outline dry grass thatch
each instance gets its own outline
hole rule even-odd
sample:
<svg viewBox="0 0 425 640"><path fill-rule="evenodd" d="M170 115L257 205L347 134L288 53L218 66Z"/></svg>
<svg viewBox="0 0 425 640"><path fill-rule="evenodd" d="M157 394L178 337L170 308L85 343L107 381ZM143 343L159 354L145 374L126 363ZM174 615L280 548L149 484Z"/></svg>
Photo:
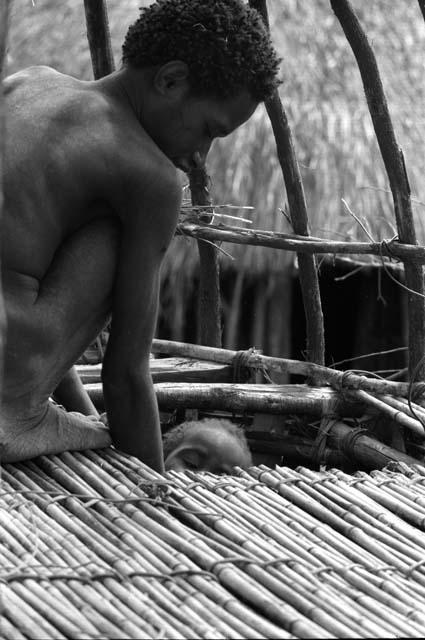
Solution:
<svg viewBox="0 0 425 640"><path fill-rule="evenodd" d="M255 467L236 476L171 472L160 477L136 460L111 449L46 457L3 467L0 492L1 638L151 638L422 637L425 631L424 603L425 479L423 468L406 467L352 476L333 470L314 472L304 469Z"/></svg>

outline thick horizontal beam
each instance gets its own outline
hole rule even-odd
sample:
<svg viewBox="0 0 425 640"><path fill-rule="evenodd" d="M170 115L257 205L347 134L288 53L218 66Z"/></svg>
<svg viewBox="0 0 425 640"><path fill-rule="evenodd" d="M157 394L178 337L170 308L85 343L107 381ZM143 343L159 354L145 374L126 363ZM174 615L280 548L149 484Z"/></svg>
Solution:
<svg viewBox="0 0 425 640"><path fill-rule="evenodd" d="M272 377L274 371L311 378L318 379L320 384L327 383L338 391L347 390L357 390L361 389L372 393L387 394L408 397L410 393L415 398L422 395L425 391L424 385L420 383L399 382L377 378L371 378L348 371L342 371L304 361L267 356L253 350L247 350L245 354L243 365L260 371L264 370ZM214 348L193 344L173 341L154 339L152 345L152 352L158 354L165 354L173 356L202 359L224 364L232 364L241 352L225 349Z"/></svg>
<svg viewBox="0 0 425 640"><path fill-rule="evenodd" d="M304 414L314 416L320 416L327 412L331 406L333 411L346 416L360 416L364 410L364 404L345 398L338 392L328 387L315 388L304 385L291 384L287 385L261 385L221 383L156 383L154 386L160 410L171 411L178 409L196 409L212 411L228 411L242 414L257 413L288 414ZM102 407L103 401L101 383L84 385L96 406Z"/></svg>

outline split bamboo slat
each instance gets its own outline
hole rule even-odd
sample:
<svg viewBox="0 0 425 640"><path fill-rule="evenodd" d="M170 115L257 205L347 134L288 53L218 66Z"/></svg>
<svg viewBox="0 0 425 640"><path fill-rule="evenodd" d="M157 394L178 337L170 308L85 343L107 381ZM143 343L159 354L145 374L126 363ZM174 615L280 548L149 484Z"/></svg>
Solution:
<svg viewBox="0 0 425 640"><path fill-rule="evenodd" d="M422 637L425 632L425 468L400 464L369 474L358 472L351 476L339 470L316 471L263 466L235 470L236 475L218 476L209 473L173 472L159 475L136 459L111 449L41 457L32 461L4 465L1 469L0 500L0 636L6 640L25 638L227 638Z"/></svg>
<svg viewBox="0 0 425 640"><path fill-rule="evenodd" d="M204 361L198 361L187 358L161 358L161 359L150 359L150 372L154 382L229 382L233 381L233 368L229 365L225 365L217 363ZM77 371L83 384L88 384L99 383L101 380L101 364L76 364Z"/></svg>

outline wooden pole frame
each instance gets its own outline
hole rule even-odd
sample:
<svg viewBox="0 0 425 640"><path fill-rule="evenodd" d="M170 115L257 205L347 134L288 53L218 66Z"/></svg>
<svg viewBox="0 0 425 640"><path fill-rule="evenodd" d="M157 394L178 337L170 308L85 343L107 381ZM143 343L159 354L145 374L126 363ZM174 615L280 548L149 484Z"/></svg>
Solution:
<svg viewBox="0 0 425 640"><path fill-rule="evenodd" d="M379 242L350 242L327 240L316 237L282 233L258 229L244 228L220 224L203 224L184 221L177 226L177 235L187 235L198 239L202 238L214 242L226 242L237 244L266 247L289 251L294 251L298 253L344 255L373 255L382 258L396 259L404 262L408 261L420 265L425 264L425 246L402 243L395 239Z"/></svg>
<svg viewBox="0 0 425 640"><path fill-rule="evenodd" d="M277 90L275 90L272 95L265 103L275 137L277 152L284 179L293 229L296 234L309 236L309 228L307 210L303 187L291 131L288 120ZM306 321L307 353L307 359L318 364L324 364L325 358L325 341L323 317L316 260L315 256L303 253L297 253L300 280ZM249 0L250 6L259 12L268 30L269 24L266 0Z"/></svg>
<svg viewBox="0 0 425 640"><path fill-rule="evenodd" d="M308 360L319 365L324 363L324 329L315 257L314 253L368 253L382 256L395 256L404 261L407 286L420 294L410 293L408 297L409 319L409 366L411 375L417 367L418 379L425 378L425 368L419 362L425 350L425 306L421 297L424 291L422 265L425 261L425 248L417 246L410 200L410 190L401 150L397 145L374 55L358 21L347 0L331 0L331 5L341 23L358 63L378 141L390 181L399 233L399 241L387 243L340 243L314 239L309 236L307 212L302 183L288 122L277 91L266 103L276 140L278 154L284 176L295 234L291 237L257 230L225 229L202 224L180 223L179 231L197 238L202 262L199 312L199 343L211 346L221 346L219 274L217 248L200 240L207 240L211 243L223 240L244 244L253 244L297 251L306 317ZM110 73L114 67L105 0L84 0L87 24L87 30L95 77ZM211 204L207 188L208 178L204 167L192 170L191 181L192 197L194 205L207 206ZM249 5L259 11L268 28L267 0L249 0ZM422 10L423 0L418 1Z"/></svg>
<svg viewBox="0 0 425 640"><path fill-rule="evenodd" d="M425 392L425 388L422 382L416 383L400 382L384 379L367 377L350 371L343 371L304 361L267 356L255 351L247 354L244 366L261 371L265 370L272 376L274 371L315 379L322 385L328 384L337 390L348 390L352 391L363 390L373 393L407 397L411 394L420 404L425 404L425 400L421 400ZM217 363L232 365L239 352L232 350L216 348L166 340L154 339L152 345L152 353L167 354L168 356L206 360Z"/></svg>
<svg viewBox="0 0 425 640"><path fill-rule="evenodd" d="M410 188L402 151L396 140L381 79L373 50L361 25L348 0L330 0L331 6L339 21L355 57L361 76L366 97L377 140L388 176L393 199L399 240L403 243L417 245L411 202ZM424 297L425 291L422 267L405 260L405 270L406 284L408 288L408 337L409 373L412 378L425 380L425 308Z"/></svg>
<svg viewBox="0 0 425 640"><path fill-rule="evenodd" d="M87 29L87 36L89 45L93 69L95 80L111 73L115 68L112 49L107 11L106 0L84 0L84 4Z"/></svg>
<svg viewBox="0 0 425 640"><path fill-rule="evenodd" d="M218 250L213 241L206 241L200 238L197 242L200 262L198 293L197 320L197 340L200 344L215 347L222 347L221 310L220 279L220 272ZM209 179L206 168L204 165L193 168L189 173L189 177L192 205L205 207L211 205L211 201L209 193ZM211 216L205 213L204 218L205 224L209 223Z"/></svg>

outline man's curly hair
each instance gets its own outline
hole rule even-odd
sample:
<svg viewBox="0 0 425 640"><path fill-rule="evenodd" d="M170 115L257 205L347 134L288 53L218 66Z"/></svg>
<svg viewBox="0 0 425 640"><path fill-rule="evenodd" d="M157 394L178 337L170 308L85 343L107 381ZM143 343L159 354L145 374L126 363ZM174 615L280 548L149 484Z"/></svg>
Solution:
<svg viewBox="0 0 425 640"><path fill-rule="evenodd" d="M219 97L233 97L246 88L258 103L268 98L279 83L277 76L280 61L259 13L240 0L158 0L149 6L140 9L140 18L129 27L122 49L124 64L137 68L160 65L173 60L180 60L188 64L191 88L196 95Z"/></svg>
<svg viewBox="0 0 425 640"><path fill-rule="evenodd" d="M180 424L174 427L164 434L163 441L163 445L164 459L168 457L176 448L180 446L183 441L186 434L190 431L210 430L211 429L223 431L234 437L236 441L238 441L248 460L252 463L251 453L243 429L234 423L228 420L211 418L198 421L188 421Z"/></svg>

